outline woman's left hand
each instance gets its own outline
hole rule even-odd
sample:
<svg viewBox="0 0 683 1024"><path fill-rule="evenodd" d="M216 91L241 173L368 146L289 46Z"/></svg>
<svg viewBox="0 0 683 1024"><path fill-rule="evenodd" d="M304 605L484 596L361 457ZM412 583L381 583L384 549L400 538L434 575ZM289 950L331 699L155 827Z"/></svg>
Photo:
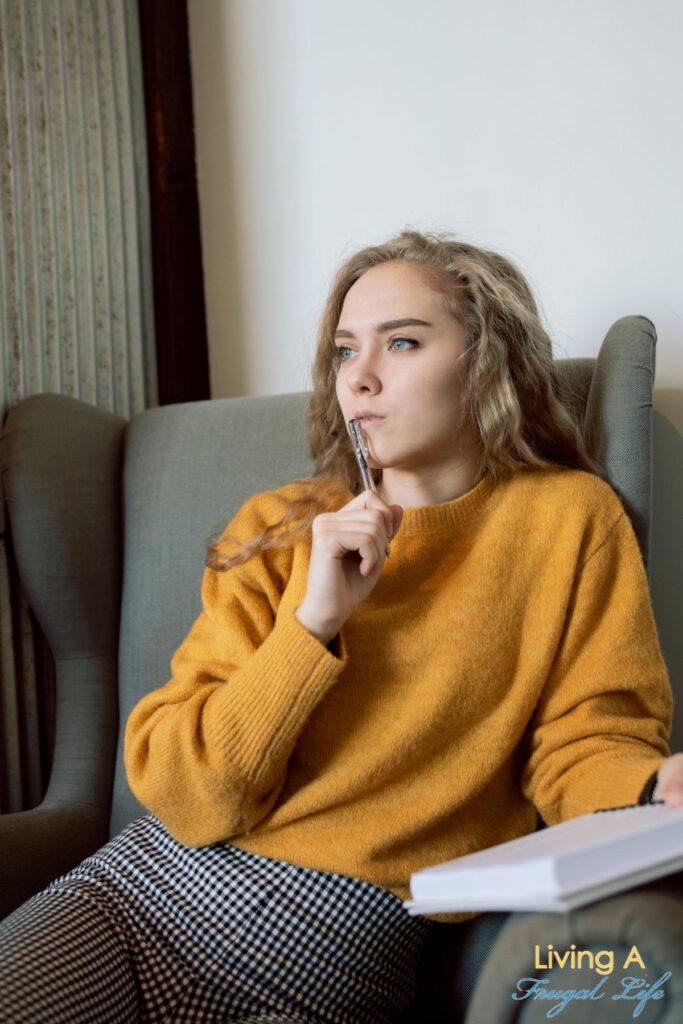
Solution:
<svg viewBox="0 0 683 1024"><path fill-rule="evenodd" d="M683 806L683 753L678 753L670 756L660 767L658 771L657 783L652 798L654 800L662 800L667 804L673 806Z"/></svg>

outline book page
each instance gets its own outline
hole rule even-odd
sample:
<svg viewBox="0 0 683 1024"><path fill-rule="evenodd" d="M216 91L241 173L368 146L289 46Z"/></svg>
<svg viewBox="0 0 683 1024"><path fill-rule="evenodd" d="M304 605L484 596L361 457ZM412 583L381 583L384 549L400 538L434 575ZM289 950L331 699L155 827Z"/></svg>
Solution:
<svg viewBox="0 0 683 1024"><path fill-rule="evenodd" d="M450 870L457 868L494 866L541 858L559 858L563 855L597 849L625 837L656 831L658 843L666 843L667 833L673 828L678 835L683 828L683 809L662 804L654 804L587 814L495 846L463 856L423 870L429 871Z"/></svg>

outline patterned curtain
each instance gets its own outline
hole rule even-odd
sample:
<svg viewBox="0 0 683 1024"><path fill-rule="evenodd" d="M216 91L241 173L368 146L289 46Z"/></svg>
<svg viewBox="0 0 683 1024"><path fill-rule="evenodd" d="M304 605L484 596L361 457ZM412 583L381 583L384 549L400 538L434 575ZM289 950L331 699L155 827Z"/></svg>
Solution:
<svg viewBox="0 0 683 1024"><path fill-rule="evenodd" d="M43 392L60 392L126 417L158 403L154 337L148 177L138 16L136 0L0 0L0 416L23 397ZM41 801L50 765L53 673L50 655L19 585L9 529L0 501L0 813L25 809Z"/></svg>

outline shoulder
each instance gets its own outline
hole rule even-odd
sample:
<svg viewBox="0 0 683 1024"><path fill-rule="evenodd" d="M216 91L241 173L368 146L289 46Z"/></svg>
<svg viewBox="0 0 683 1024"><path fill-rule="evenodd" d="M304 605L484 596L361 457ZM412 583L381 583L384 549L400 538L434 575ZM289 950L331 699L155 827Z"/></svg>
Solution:
<svg viewBox="0 0 683 1024"><path fill-rule="evenodd" d="M275 489L258 492L247 498L239 509L235 517L243 521L249 521L251 525L265 527L279 522L289 512L317 505L322 509L335 508L351 499L352 495L342 484L328 483L314 477L297 479L286 483Z"/></svg>
<svg viewBox="0 0 683 1024"><path fill-rule="evenodd" d="M234 521L248 525L253 529L258 527L263 528L276 523L284 516L292 504L296 502L306 494L306 487L294 483L289 483L275 489L256 492L246 498L235 514Z"/></svg>
<svg viewBox="0 0 683 1024"><path fill-rule="evenodd" d="M320 478L310 477L290 481L274 489L256 492L243 501L221 533L221 545L230 538L242 543L251 540L269 528L281 524L283 532L301 515L314 506L320 510L340 507L353 496L341 484L321 482Z"/></svg>
<svg viewBox="0 0 683 1024"><path fill-rule="evenodd" d="M559 466L550 469L525 471L516 473L510 478L510 497L522 500L526 499L541 503L548 503L550 509L557 512L562 511L569 515L582 517L596 515L614 521L625 514L624 506L617 492L609 483L592 473L582 470Z"/></svg>
<svg viewBox="0 0 683 1024"><path fill-rule="evenodd" d="M630 519L619 495L609 483L592 473L582 470L559 466L544 470L523 471L513 474L508 480L504 489L503 504L510 504L525 521L537 537L546 536L548 544L564 546L575 553L580 562L585 561L602 546L609 537L632 532Z"/></svg>

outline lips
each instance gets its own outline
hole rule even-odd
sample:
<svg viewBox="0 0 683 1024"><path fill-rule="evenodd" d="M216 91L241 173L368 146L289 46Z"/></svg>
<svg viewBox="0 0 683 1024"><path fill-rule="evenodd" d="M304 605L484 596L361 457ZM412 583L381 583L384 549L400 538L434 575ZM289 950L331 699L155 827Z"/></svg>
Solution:
<svg viewBox="0 0 683 1024"><path fill-rule="evenodd" d="M365 428L373 424L381 421L384 417L375 416L359 417L359 421L362 427Z"/></svg>

